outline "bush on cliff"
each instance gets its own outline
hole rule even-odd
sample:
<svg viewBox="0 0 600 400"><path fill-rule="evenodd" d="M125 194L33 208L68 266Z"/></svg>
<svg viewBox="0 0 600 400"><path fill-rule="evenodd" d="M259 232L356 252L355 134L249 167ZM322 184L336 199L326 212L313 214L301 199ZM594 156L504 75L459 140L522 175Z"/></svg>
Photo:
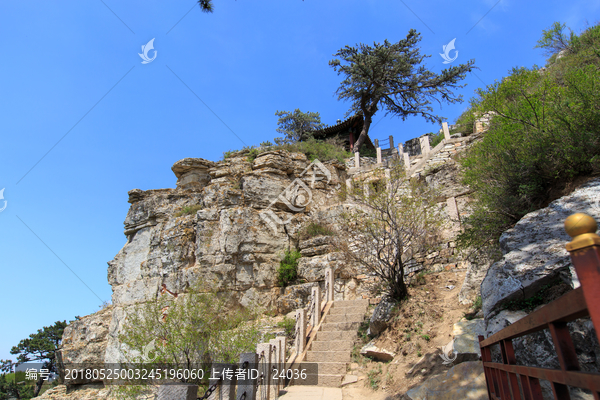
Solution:
<svg viewBox="0 0 600 400"><path fill-rule="evenodd" d="M304 153L311 162L317 159L322 162L336 160L343 163L346 158L351 157L351 153L346 151L341 143L337 140L333 139L329 139L322 141L311 138L305 141L289 143L285 142L274 145L268 142L262 143L260 147L252 146L245 147L239 151L231 150L223 153L225 159L232 157L235 153L245 152L249 161L251 162L262 153L269 151L284 150L294 153Z"/></svg>
<svg viewBox="0 0 600 400"><path fill-rule="evenodd" d="M465 181L475 192L474 213L465 221L466 229L460 238L460 244L480 246L498 238L500 234L527 213L545 206L556 197L556 193L580 176L600 173L600 42L600 26L593 26L578 36L573 34L568 40L568 46L562 57L551 56L547 69L529 68L514 68L508 77L478 91L478 98L472 100L472 106L479 112L492 111L496 113L483 140L471 148L462 160Z"/></svg>
<svg viewBox="0 0 600 400"><path fill-rule="evenodd" d="M279 286L285 287L294 282L297 278L297 269L298 261L301 257L301 253L296 250L287 250L283 258L280 262L280 266L278 270L278 282Z"/></svg>

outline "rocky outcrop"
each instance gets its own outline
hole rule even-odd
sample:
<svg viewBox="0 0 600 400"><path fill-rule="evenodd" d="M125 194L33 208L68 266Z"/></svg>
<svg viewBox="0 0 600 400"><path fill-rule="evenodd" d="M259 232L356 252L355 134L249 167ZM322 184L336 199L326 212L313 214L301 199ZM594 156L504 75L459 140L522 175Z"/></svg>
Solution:
<svg viewBox="0 0 600 400"><path fill-rule="evenodd" d="M177 187L183 189L200 189L209 183L210 177L208 173L208 169L214 167L216 163L199 158L186 158L177 162L172 166L172 170L178 179L177 182Z"/></svg>
<svg viewBox="0 0 600 400"><path fill-rule="evenodd" d="M303 255L298 277L310 283L321 280L324 269L330 266L340 268L340 262L331 250L328 236L301 241L297 236L307 221L316 219L333 224L341 211L336 191L345 180L345 167L337 162L321 163L308 161L305 155L272 150L249 160L247 154L239 153L222 162L212 163L205 160L188 158L175 163L173 170L178 178L178 188L142 191L137 189L129 192L131 206L125 221L126 244L109 264L108 279L113 288L113 311L105 360L112 363L119 360L120 346L117 338L127 314L134 305L156 298L159 292L182 293L199 282L214 289L232 291L234 301L243 306L253 304L285 314L297 308L306 306L312 284L299 284L284 289L277 287L277 271L281 259L287 249L299 248ZM342 292L347 291L346 284L355 290L360 283L352 279L339 268L338 283Z"/></svg>

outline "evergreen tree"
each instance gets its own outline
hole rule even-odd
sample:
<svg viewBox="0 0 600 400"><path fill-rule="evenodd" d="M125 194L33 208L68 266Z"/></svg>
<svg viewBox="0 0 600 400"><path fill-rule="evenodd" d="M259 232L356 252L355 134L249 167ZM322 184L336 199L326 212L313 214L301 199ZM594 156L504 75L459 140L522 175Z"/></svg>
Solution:
<svg viewBox="0 0 600 400"><path fill-rule="evenodd" d="M328 63L344 78L336 92L340 100L350 100L352 104L349 114L361 113L364 117L364 125L357 141L354 145L354 151L358 151L367 137L373 116L380 108L404 120L410 115L420 115L430 122L441 123L442 118L432 114L433 110L430 104L434 100L441 104L441 100L449 104L463 101L461 96L456 96L451 89L465 87L458 84L474 67L474 60L444 70L439 74L430 71L422 65L424 59L431 56L421 55L418 44L422 36L412 28L405 38L396 43L391 43L386 39L383 44L374 43L373 47L361 43L354 47L346 46L335 53L336 58Z"/></svg>

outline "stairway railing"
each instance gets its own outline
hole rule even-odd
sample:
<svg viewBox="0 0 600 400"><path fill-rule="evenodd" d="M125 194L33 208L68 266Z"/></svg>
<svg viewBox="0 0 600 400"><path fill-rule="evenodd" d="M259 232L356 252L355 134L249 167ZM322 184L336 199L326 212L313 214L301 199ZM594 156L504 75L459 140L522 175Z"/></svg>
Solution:
<svg viewBox="0 0 600 400"><path fill-rule="evenodd" d="M582 317L590 316L600 342L600 237L596 235L597 225L593 218L584 214L579 213L569 216L565 222L566 231L573 239L566 247L569 252L581 286L487 338L479 336L480 346L489 398L493 400L499 399L503 400L510 399L543 400L540 378L551 382L555 400L570 399L569 386L591 390L595 399L600 400L600 374L580 371L579 361L566 323ZM549 329L560 366L560 370L517 365L512 340L545 329ZM500 345L502 362L493 362L491 350L494 345Z"/></svg>

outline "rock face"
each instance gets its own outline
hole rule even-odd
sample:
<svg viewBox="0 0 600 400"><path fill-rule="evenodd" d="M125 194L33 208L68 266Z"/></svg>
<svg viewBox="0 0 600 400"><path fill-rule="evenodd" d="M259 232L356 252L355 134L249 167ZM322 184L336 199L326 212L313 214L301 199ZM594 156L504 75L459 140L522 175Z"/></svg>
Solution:
<svg viewBox="0 0 600 400"><path fill-rule="evenodd" d="M600 219L600 208L595 203L600 196L600 179L594 179L585 184L571 194L554 201L547 207L527 214L511 229L502 234L500 243L504 256L500 261L492 265L482 283L481 288L484 314L488 320L502 310L502 305L509 301L530 298L544 286L560 279L574 288L580 286L565 246L570 240L563 227L564 221L569 215L578 212L587 213L596 219Z"/></svg>
<svg viewBox="0 0 600 400"><path fill-rule="evenodd" d="M488 396L484 372L481 362L475 361L472 361L459 364L449 369L445 374L434 376L425 381L422 385L416 388L410 390L405 394L409 399L416 400L453 400L457 399L488 400Z"/></svg>
<svg viewBox="0 0 600 400"><path fill-rule="evenodd" d="M127 313L136 304L154 299L162 290L178 295L199 282L212 288L234 291L234 301L244 306L252 303L284 314L308 304L312 283L323 279L324 269L330 266L339 269L337 282L342 294L352 288L355 292L359 283L348 276L331 250L327 236L300 241L299 232L307 221L315 219L323 223L333 223L341 210L336 191L345 180L345 166L335 162L325 163L309 162L305 155L281 151L264 152L250 162L246 154L237 154L223 162L213 163L206 160L189 158L176 162L172 168L178 179L177 188L143 191L135 189L129 192L131 206L125 221L126 244L109 264L108 279L113 288L114 309L111 320L105 362L119 361L121 352L117 338ZM277 286L277 270L285 250L299 248L303 255L298 277L308 283L282 289Z"/></svg>

